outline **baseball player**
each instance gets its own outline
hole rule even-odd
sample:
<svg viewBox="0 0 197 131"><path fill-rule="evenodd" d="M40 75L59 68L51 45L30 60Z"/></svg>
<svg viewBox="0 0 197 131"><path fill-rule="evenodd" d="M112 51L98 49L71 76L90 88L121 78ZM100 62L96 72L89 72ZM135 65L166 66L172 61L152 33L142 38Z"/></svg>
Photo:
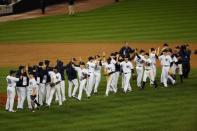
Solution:
<svg viewBox="0 0 197 131"><path fill-rule="evenodd" d="M73 59L67 64L65 70L66 68L66 72L68 80L68 86L69 84L68 91L68 97L76 97L76 93L78 89L79 86L77 77L77 73L75 69L73 68L72 63L73 65L76 60L75 58L71 58ZM74 88L73 90L73 86L74 84Z"/></svg>
<svg viewBox="0 0 197 131"><path fill-rule="evenodd" d="M107 84L106 89L105 96L108 96L109 92L109 91L113 91L115 94L117 90L116 90L112 84L113 80L112 82L113 78L113 74L115 73L114 67L114 65L111 61L111 58L108 58L107 61L103 61L103 64L105 71L104 73L107 79Z"/></svg>
<svg viewBox="0 0 197 131"><path fill-rule="evenodd" d="M86 66L87 66L88 71L89 75L87 82L87 87L89 94L90 96L91 94L93 89L95 82L94 84L95 80L95 74L94 76L96 64L93 57L89 57L88 60L90 61L88 61Z"/></svg>
<svg viewBox="0 0 197 131"><path fill-rule="evenodd" d="M124 61L120 63L120 65L122 68L124 75L124 93L126 93L132 91L131 84L130 86L130 81L131 77L134 72L134 68L133 65L129 60L129 56L125 56Z"/></svg>
<svg viewBox="0 0 197 131"><path fill-rule="evenodd" d="M121 88L124 89L124 74L122 68L119 63L121 63L123 60L124 62L124 60L123 56L119 55L118 59L118 63L116 65L116 71L119 70L119 75L121 78Z"/></svg>
<svg viewBox="0 0 197 131"><path fill-rule="evenodd" d="M94 75L96 76L94 76L95 78L94 92L96 95L98 93L98 89L101 79L101 70L102 66L101 59L99 55L95 56L95 62L93 63L96 63Z"/></svg>
<svg viewBox="0 0 197 131"><path fill-rule="evenodd" d="M166 43L164 43L161 49L161 54L159 55L163 55L163 51L167 51L169 49L169 45ZM163 76L161 72L161 76L160 79L162 85L163 83ZM162 67L162 63L160 61L160 63Z"/></svg>
<svg viewBox="0 0 197 131"><path fill-rule="evenodd" d="M54 93L56 93L57 91L58 97L59 106L61 106L62 104L61 94L60 89L61 91L60 87L61 89L61 84L60 84L62 79L61 78L61 74L57 71L57 67L56 67L52 70L54 71L49 71L49 74L51 78L51 86L50 84L51 88L49 98L47 102L47 105L50 107L53 97Z"/></svg>
<svg viewBox="0 0 197 131"><path fill-rule="evenodd" d="M145 51L144 50L140 50L140 54L138 56L137 52L136 55L134 59L135 64L136 62L136 66L137 80L137 84L138 88L140 88L141 90L142 86L142 79L144 70L143 65L143 61L144 57L143 59Z"/></svg>
<svg viewBox="0 0 197 131"><path fill-rule="evenodd" d="M162 69L161 78L162 76L161 83L165 84L164 85L164 87L168 87L168 83L166 82L168 82L168 78L170 78L170 81L174 84L175 84L175 80L172 79L169 75L169 71L172 66L173 65L171 56L169 55L167 50L163 50L163 54L160 56L159 57L160 62L162 66Z"/></svg>
<svg viewBox="0 0 197 131"><path fill-rule="evenodd" d="M38 66L36 65L34 65L33 68L32 73L37 83L37 85L41 84L40 83L40 79L38 70ZM38 101L39 95L39 90L40 90L39 86L37 86L36 87L36 92L34 93L38 93L35 95L37 96L36 99L38 102L39 100Z"/></svg>
<svg viewBox="0 0 197 131"><path fill-rule="evenodd" d="M145 53L143 58L144 64L144 69L145 67L144 72L143 78L142 89L146 88L145 87L145 84L147 80L148 77L150 81L153 81L150 83L153 83L154 87L157 88L157 84L155 80L154 73L154 71L152 67L153 62L152 62L151 58L150 58L148 53Z"/></svg>
<svg viewBox="0 0 197 131"><path fill-rule="evenodd" d="M39 88L38 84L39 84L36 80L37 76L38 76L36 72L36 68L35 66L31 67L32 66L26 66L25 68L27 75L29 79L29 83L26 90L27 96L27 100L28 108L31 112L32 111L34 110L32 109L37 107L37 105L32 106L32 101L31 96L33 91L31 90L35 90L34 93L36 93L36 97L35 98L37 102L38 100L38 92ZM31 80L30 82L30 78L31 76ZM33 80L33 84L32 82Z"/></svg>
<svg viewBox="0 0 197 131"><path fill-rule="evenodd" d="M117 63L122 62L122 58L118 52L115 52L116 57L115 60L116 58L115 69L115 89L118 90L118 83L121 72L121 68L119 64Z"/></svg>
<svg viewBox="0 0 197 131"><path fill-rule="evenodd" d="M173 53L172 49L170 49L169 52L172 59L173 64L172 67L172 75L173 79L176 79L176 73L177 67L178 63L177 65L178 59L177 58Z"/></svg>
<svg viewBox="0 0 197 131"><path fill-rule="evenodd" d="M77 71L79 80L80 81L79 92L79 93L77 98L80 102L82 98L83 89L84 90L86 91L87 98L91 97L90 96L89 92L86 86L85 87L88 77L90 77L88 70L85 68L85 63L81 61L80 64L79 62L80 67L75 66L74 64L72 65L75 70Z"/></svg>
<svg viewBox="0 0 197 131"><path fill-rule="evenodd" d="M16 86L17 91L18 101L17 108L18 110L22 110L23 108L24 103L26 96L26 88L28 85L28 79L24 66L19 66L19 69L16 74L16 77L20 79L19 80L16 84L17 88Z"/></svg>
<svg viewBox="0 0 197 131"><path fill-rule="evenodd" d="M43 62L39 62L38 70L39 80L39 104L42 105L47 104L45 103L46 95L46 88L47 74L46 68Z"/></svg>
<svg viewBox="0 0 197 131"><path fill-rule="evenodd" d="M65 68L63 62L59 60L57 60L57 69L58 71L61 75L62 80L60 84L61 86L60 85L61 89L60 87L61 91L60 89L61 93L62 101L63 103L66 99L65 94L65 81L64 72ZM56 101L58 101L58 95L56 91Z"/></svg>
<svg viewBox="0 0 197 131"><path fill-rule="evenodd" d="M38 85L36 80L33 74L33 72L30 72L28 75L29 79L28 94L28 98L30 98L31 102L30 100L31 105L30 103L31 107L30 108L33 113L35 110L35 108L38 108L38 110L40 105L37 100L38 96L38 92L37 88L38 90Z"/></svg>
<svg viewBox="0 0 197 131"><path fill-rule="evenodd" d="M115 94L117 91L117 87L118 81L117 74L116 73L112 73L111 75L111 79L112 79L110 91L114 91L115 88ZM111 53L110 59L111 58L110 64L111 62L112 72L116 72L116 66L115 66L117 63L118 57L116 60L116 56L115 53ZM118 56L119 58L119 55Z"/></svg>
<svg viewBox="0 0 197 131"><path fill-rule="evenodd" d="M20 81L19 80L19 78L16 78L15 75L15 71L11 70L9 74L6 78L7 84L7 95L6 108L5 106L6 111L13 112L17 112L13 110L14 103L15 93L16 82Z"/></svg>
<svg viewBox="0 0 197 131"><path fill-rule="evenodd" d="M178 65L177 70L180 77L181 84L183 81L183 72L182 63L182 59L180 53L180 48L178 45L175 49L175 55L178 61L177 62Z"/></svg>
<svg viewBox="0 0 197 131"><path fill-rule="evenodd" d="M159 48L156 50L155 48L151 48L149 51L149 58L150 58L152 62L152 66L154 78L155 80L157 71L156 68L156 64L158 57L159 53L158 55L160 48ZM153 84L152 82L151 84Z"/></svg>
<svg viewBox="0 0 197 131"><path fill-rule="evenodd" d="M46 100L45 98L46 102L46 104L48 100L50 95L51 87L50 82L51 84L51 78L49 74L49 73L52 69L50 66L50 61L49 60L45 60L44 63L45 68L46 72L45 76L46 74Z"/></svg>

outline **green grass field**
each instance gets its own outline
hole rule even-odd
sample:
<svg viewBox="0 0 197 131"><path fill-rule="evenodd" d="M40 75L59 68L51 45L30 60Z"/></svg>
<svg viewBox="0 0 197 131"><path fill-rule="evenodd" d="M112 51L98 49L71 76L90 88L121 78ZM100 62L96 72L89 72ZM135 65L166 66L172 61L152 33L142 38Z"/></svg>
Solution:
<svg viewBox="0 0 197 131"><path fill-rule="evenodd" d="M116 94L110 94L109 97L104 97L106 85L106 81L103 76L99 90L99 94L94 96L89 100L85 98L80 102L73 99L68 99L61 108L55 102L49 110L45 109L32 113L27 110L22 112L8 113L1 106L0 113L0 131L52 131L56 130L81 131L123 131L121 130L134 131L197 131L197 84L196 80L197 76L197 69L192 69L191 74L189 79L185 80L183 84L178 83L174 87L154 89L148 86L144 91L139 91L136 86L136 81L130 81L135 91L125 95L120 91ZM153 0L123 0L119 3L108 6L88 12L78 14L72 17L65 15L52 16L41 18L0 23L0 44L5 43L35 43L70 42L91 42L114 41L118 42L127 40L132 41L144 41L152 42L157 41L161 42L166 41L197 42L197 4L196 0L167 0L163 1ZM5 78L10 68L0 68L0 93L6 93L6 83ZM158 79L159 81L160 72L158 71ZM66 81L66 88L68 87Z"/></svg>
<svg viewBox="0 0 197 131"><path fill-rule="evenodd" d="M196 0L127 0L122 0L120 3L116 4L92 11L84 13L80 13L73 17L65 15L54 16L29 20L24 20L2 23L0 23L0 43L17 43L34 42L36 43L45 42L49 43L54 42L84 42L107 41L123 41L127 40L134 41L175 41L186 42L190 41L195 42L197 41L197 11Z"/></svg>
<svg viewBox="0 0 197 131"><path fill-rule="evenodd" d="M148 86L146 90L142 91L139 91L136 86L136 82L131 82L135 92L128 93L126 95L120 92L117 94L110 94L109 97L104 97L106 82L103 77L101 84L99 88L99 94L93 97L89 100L84 98L82 102L79 102L74 99L68 99L60 109L54 102L50 110L42 108L43 109L32 114L30 111L26 110L22 112L12 113L8 113L2 110L0 112L0 126L2 131L13 130L19 131L22 130L26 131L61 130L81 130L79 131L95 130L99 131L104 130L113 130L121 131L119 130L148 131L197 131L197 88L196 90L197 84L195 81L197 76L197 69L192 70L191 77L182 84L178 83L175 87L154 89ZM5 81L2 87L1 83L1 91L5 92ZM9 126L6 124L10 123Z"/></svg>

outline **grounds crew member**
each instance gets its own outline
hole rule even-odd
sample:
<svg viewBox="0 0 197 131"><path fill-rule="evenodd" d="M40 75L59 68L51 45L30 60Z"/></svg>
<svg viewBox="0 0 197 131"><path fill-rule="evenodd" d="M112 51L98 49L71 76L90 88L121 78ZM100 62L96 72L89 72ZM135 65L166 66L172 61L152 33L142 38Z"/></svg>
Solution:
<svg viewBox="0 0 197 131"><path fill-rule="evenodd" d="M46 0L40 0L40 7L43 15L44 13L45 15L46 4Z"/></svg>
<svg viewBox="0 0 197 131"><path fill-rule="evenodd" d="M68 0L68 7L69 15L74 15L75 13L74 7L75 1L76 0Z"/></svg>

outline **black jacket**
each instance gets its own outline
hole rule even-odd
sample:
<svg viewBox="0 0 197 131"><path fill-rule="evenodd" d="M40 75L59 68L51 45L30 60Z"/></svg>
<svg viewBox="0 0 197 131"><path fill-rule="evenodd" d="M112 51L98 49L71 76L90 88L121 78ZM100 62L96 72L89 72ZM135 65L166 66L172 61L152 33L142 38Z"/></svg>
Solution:
<svg viewBox="0 0 197 131"><path fill-rule="evenodd" d="M19 80L16 84L17 87L24 87L28 86L29 80L29 78L28 78L26 73L23 73L23 74L19 71L21 70L17 71L16 76L18 79L19 77ZM25 83L26 83L26 84L25 85Z"/></svg>
<svg viewBox="0 0 197 131"><path fill-rule="evenodd" d="M134 52L134 49L133 49L129 47L125 48L127 47L122 47L119 52L120 54L120 55L124 56L128 56L129 54Z"/></svg>
<svg viewBox="0 0 197 131"><path fill-rule="evenodd" d="M64 65L62 61L59 61L57 64L57 70L61 75L62 80L65 80L64 72L65 68Z"/></svg>
<svg viewBox="0 0 197 131"><path fill-rule="evenodd" d="M75 69L73 68L71 63L69 63L69 65L68 63L66 67L65 70L66 68L66 73L69 81L71 81L75 79L77 79L77 73Z"/></svg>
<svg viewBox="0 0 197 131"><path fill-rule="evenodd" d="M70 5L74 5L74 2L76 1L72 0L68 0L68 4Z"/></svg>

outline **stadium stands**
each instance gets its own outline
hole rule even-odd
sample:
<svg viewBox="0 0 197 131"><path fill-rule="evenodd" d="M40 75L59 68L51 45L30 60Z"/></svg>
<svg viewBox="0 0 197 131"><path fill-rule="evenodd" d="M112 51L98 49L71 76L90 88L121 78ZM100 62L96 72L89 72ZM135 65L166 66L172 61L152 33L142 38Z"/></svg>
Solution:
<svg viewBox="0 0 197 131"><path fill-rule="evenodd" d="M21 13L36 9L40 8L40 0L0 0L0 17L1 15L5 15L14 14ZM66 0L47 0L47 5L50 5L59 3L64 1Z"/></svg>

